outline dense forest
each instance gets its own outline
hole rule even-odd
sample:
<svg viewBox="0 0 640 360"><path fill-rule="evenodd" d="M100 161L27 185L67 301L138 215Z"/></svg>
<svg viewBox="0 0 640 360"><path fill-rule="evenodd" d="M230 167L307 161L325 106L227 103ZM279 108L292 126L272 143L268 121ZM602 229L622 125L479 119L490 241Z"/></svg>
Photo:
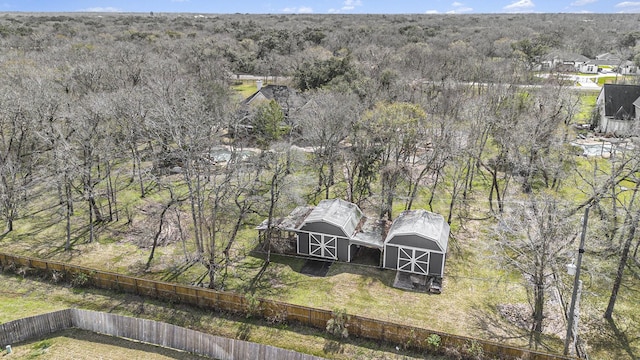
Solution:
<svg viewBox="0 0 640 360"><path fill-rule="evenodd" d="M150 198L158 205L145 241L147 270L153 263L155 250L168 238L180 239L183 255L206 269L205 284L212 288L224 288L227 274L239 256L234 247L265 217L271 221L297 206L336 196L358 204L368 213L390 221L400 210L422 207L443 214L452 227L454 257L475 242L491 243L489 253L504 269L521 275L528 294L531 346L542 344L549 294L557 288L566 296L571 290L558 284L565 264L575 256L584 208L592 209L589 226L590 250L601 270L592 275L607 306L594 308L594 316L613 319L619 292L625 307L638 314L634 299L640 286L637 229L640 215L637 149L629 145L609 159L586 159L570 142L578 136L593 136L573 125L591 121L584 94L553 71L543 78L532 70L546 54L556 51L593 57L608 52L632 61L640 60L639 15L609 14L382 15L17 14L0 13L0 215L6 227L0 242L10 248L20 241L33 213L47 213L60 229L52 245L71 252L76 245L107 236L111 223L125 229L139 217L135 203ZM277 100L246 107L240 89L256 85L240 75L250 75L289 89ZM629 338L640 334L638 316L626 323ZM622 355L638 355L640 346L636 341ZM165 222L178 223L175 234L166 235ZM619 80L636 83L633 77Z"/></svg>

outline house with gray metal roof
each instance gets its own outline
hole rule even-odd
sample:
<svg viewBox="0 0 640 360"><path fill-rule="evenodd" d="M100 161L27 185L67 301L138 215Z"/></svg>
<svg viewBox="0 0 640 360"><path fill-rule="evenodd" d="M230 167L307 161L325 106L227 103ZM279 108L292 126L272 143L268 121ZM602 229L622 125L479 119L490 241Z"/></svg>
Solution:
<svg viewBox="0 0 640 360"><path fill-rule="evenodd" d="M408 210L401 213L393 222L384 241L384 256L383 267L413 274L442 277L444 273L444 268L450 230L449 225L441 215L424 210Z"/></svg>

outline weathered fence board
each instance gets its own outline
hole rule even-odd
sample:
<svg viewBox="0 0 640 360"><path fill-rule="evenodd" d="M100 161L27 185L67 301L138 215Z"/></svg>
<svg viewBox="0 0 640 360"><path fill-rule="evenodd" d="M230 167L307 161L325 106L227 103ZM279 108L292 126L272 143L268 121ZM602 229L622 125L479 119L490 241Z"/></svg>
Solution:
<svg viewBox="0 0 640 360"><path fill-rule="evenodd" d="M68 328L72 326L72 322L69 309L46 314L29 317L6 323L0 325L0 345L6 345L53 333Z"/></svg>

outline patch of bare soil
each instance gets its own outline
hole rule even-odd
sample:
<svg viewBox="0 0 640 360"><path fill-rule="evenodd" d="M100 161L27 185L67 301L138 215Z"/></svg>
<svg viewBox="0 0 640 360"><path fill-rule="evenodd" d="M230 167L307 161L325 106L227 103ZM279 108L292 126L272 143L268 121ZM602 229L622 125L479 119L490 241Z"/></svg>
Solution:
<svg viewBox="0 0 640 360"><path fill-rule="evenodd" d="M510 323L524 330L529 331L531 330L533 325L532 312L530 305L521 303L519 304L500 304L497 306L497 310L500 315ZM562 315L562 311L560 307L554 304L547 304L544 314L543 327L543 333L560 337L564 337L566 329L565 326L565 321Z"/></svg>
<svg viewBox="0 0 640 360"><path fill-rule="evenodd" d="M157 246L164 246L181 241L184 239L190 239L191 235L185 227L188 222L188 215L182 211L172 208L166 209L166 205L155 202L145 202L142 206L137 209L138 216L135 216L130 225L129 231L126 232L125 241L132 243L141 248L147 248L151 247L156 236L157 236ZM164 212L164 216L160 215Z"/></svg>

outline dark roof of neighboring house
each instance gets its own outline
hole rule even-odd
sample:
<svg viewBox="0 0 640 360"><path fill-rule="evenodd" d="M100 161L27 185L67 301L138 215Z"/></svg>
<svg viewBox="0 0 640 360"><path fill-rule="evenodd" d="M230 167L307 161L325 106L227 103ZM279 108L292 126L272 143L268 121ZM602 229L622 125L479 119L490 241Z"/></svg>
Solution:
<svg viewBox="0 0 640 360"><path fill-rule="evenodd" d="M635 117L635 108L634 103L640 96L640 86L635 85L604 84L602 91L604 102L605 116L610 116L618 119L631 118Z"/></svg>
<svg viewBox="0 0 640 360"><path fill-rule="evenodd" d="M590 60L585 63L587 65L606 66L616 66L620 65L620 60L608 60L604 59L606 60Z"/></svg>
<svg viewBox="0 0 640 360"><path fill-rule="evenodd" d="M618 62L622 59L618 56L610 53L604 53L596 56L596 60L605 60L616 61Z"/></svg>
<svg viewBox="0 0 640 360"><path fill-rule="evenodd" d="M395 236L402 235L417 235L435 241L440 247L442 251L446 252L448 245L448 239L450 228L441 215L424 210L408 210L401 213L393 222L388 232L385 242L387 242Z"/></svg>
<svg viewBox="0 0 640 360"><path fill-rule="evenodd" d="M544 56L544 60L552 60L556 59L567 62L585 62L590 61L588 57L578 54L557 50L551 52Z"/></svg>
<svg viewBox="0 0 640 360"><path fill-rule="evenodd" d="M298 96L296 92L292 89L287 86L283 85L278 85L270 84L264 86L242 101L242 104L247 104L251 103L255 99L263 97L268 100L275 100L280 103L281 101L293 96Z"/></svg>

